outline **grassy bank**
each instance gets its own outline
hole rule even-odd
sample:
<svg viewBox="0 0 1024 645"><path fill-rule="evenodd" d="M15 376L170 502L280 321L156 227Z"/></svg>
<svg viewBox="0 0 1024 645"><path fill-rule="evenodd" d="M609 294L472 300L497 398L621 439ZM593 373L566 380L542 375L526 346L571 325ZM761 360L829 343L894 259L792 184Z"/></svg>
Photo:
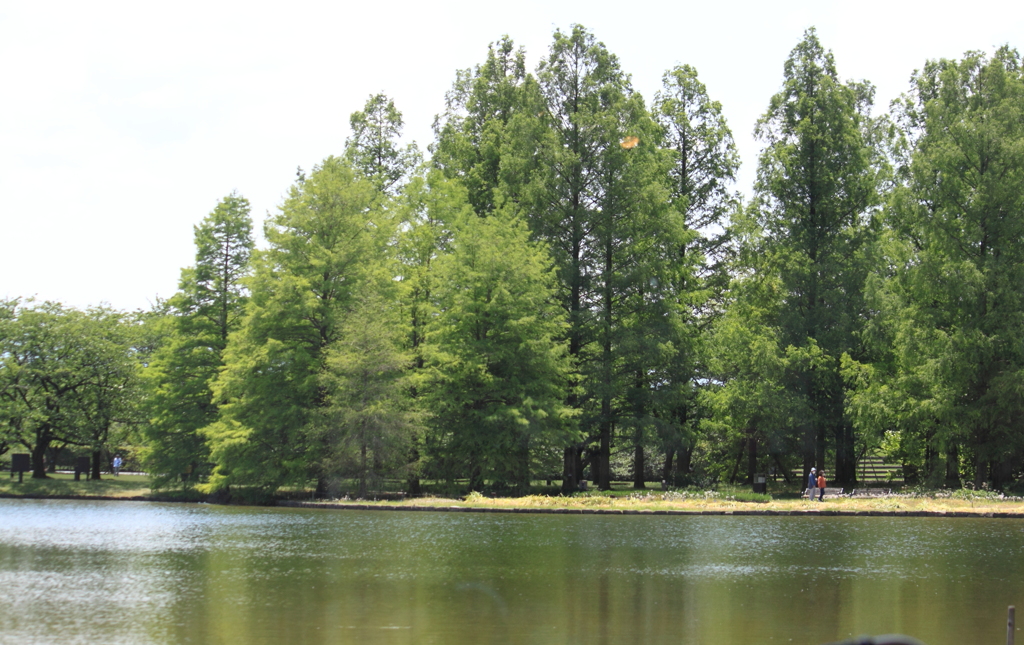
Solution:
<svg viewBox="0 0 1024 645"><path fill-rule="evenodd" d="M881 511L894 512L956 513L963 512L1005 514L1024 514L1024 500L968 499L940 496L895 497L875 498L827 498L821 503L798 499L774 499L768 502L748 502L731 499L727 496L673 493L628 494L627 496L595 494L564 496L530 496L515 498L487 498L476 494L463 498L418 498L398 502L370 501L348 502L376 506L403 507L441 507L549 509L594 509L632 511L767 511L780 512L803 511L836 511L848 513Z"/></svg>
<svg viewBox="0 0 1024 645"><path fill-rule="evenodd" d="M99 480L89 480L84 478L75 482L73 474L61 473L52 473L45 479L31 479L27 474L21 484L16 477L10 478L8 473L0 479L0 495L18 497L90 497L113 498L130 498L149 497L153 495L149 486L150 478L146 475L123 475L116 477L106 474Z"/></svg>
<svg viewBox="0 0 1024 645"><path fill-rule="evenodd" d="M599 509L615 511L765 511L782 512L801 511L880 512L974 513L1015 514L1024 513L1024 497L1001 498L990 493L965 491L936 491L878 498L826 497L822 503L801 499L796 491L777 489L769 496L752 496L746 487L722 487L717 491L634 491L624 486L610 491L595 491L564 496L551 491L519 497L489 497L475 493L464 496L430 496L397 501L329 500L313 503L327 505L340 503L397 508L410 507L524 509ZM81 480L76 482L71 474L57 473L44 480L0 478L0 495L8 497L64 497L173 500L188 498L180 492L152 492L147 475L104 476L100 481ZM198 501L202 496L192 494L191 499Z"/></svg>

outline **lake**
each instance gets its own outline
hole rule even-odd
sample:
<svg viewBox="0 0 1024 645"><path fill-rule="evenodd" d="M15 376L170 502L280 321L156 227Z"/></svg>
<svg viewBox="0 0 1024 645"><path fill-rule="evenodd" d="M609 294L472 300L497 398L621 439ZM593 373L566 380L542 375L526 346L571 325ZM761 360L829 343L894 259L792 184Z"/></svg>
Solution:
<svg viewBox="0 0 1024 645"><path fill-rule="evenodd" d="M970 518L549 515L346 511L123 502L0 499L0 643L331 643L672 644L745 645L759 643L821 644L863 634L906 633L933 645L1005 642L1006 605L1024 606L1024 520Z"/></svg>

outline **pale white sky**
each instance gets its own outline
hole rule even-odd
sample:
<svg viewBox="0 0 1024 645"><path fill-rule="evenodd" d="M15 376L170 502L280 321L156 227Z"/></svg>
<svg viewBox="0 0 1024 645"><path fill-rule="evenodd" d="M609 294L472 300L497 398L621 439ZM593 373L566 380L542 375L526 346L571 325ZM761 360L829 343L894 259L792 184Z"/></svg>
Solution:
<svg viewBox="0 0 1024 645"><path fill-rule="evenodd" d="M34 296L81 307L105 302L122 309L148 308L157 296L168 297L175 291L180 268L193 262L192 228L232 189L251 199L256 228L280 203L299 166L307 169L329 154L339 153L348 134L348 117L373 93L382 91L394 98L406 121L406 135L425 149L431 138L430 126L458 69L482 63L488 44L506 33L526 49L531 71L548 47L553 30L583 23L616 55L640 92L650 101L665 70L678 63L695 65L712 98L721 101L744 162L738 188L749 193L760 146L751 138L754 123L781 82L783 61L808 26L816 26L823 44L834 51L841 77L871 80L878 88L876 111L885 111L890 100L905 90L911 73L930 58L957 57L970 48L988 51L1004 43L1024 48L1024 2L771 2L523 1L511 3L444 1L255 3L251 2L0 2L0 296Z"/></svg>

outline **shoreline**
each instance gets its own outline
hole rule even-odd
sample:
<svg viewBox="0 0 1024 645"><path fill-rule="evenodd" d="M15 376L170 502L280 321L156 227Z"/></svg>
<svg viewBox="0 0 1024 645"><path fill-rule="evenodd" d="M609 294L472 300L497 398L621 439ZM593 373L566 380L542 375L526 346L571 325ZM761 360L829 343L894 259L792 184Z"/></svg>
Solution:
<svg viewBox="0 0 1024 645"><path fill-rule="evenodd" d="M778 509L656 509L564 508L473 506L401 505L316 502L306 502L286 500L279 500L274 506L290 508L307 508L331 510L450 512L502 513L509 514L565 514L588 515L713 516L869 516L892 517L958 517L1024 519L1024 512L974 511L881 510L799 509L782 510Z"/></svg>
<svg viewBox="0 0 1024 645"><path fill-rule="evenodd" d="M138 495L130 496L96 495L54 494L40 494L36 493L16 494L0 492L0 499L28 499L39 500L52 499L82 501L135 501L172 503L206 503L206 500L191 500L169 497L142 496Z"/></svg>
<svg viewBox="0 0 1024 645"><path fill-rule="evenodd" d="M287 492L259 501L245 501L245 495L212 496L150 490L148 478L140 476L76 483L62 475L57 479L36 482L33 486L17 484L0 485L0 499L152 502L335 510L498 513L532 514L716 516L734 515L753 516L951 517L1024 519L1024 497L998 497L988 493L976 496L943 492L876 497L860 496L827 496L823 504L788 495L766 500L735 499L728 494L708 491L704 493L647 491L625 495L585 494L567 496L536 494L513 497L489 497L476 493L456 497L432 496L392 499L371 497L364 499L343 498L312 500L308 492L303 495Z"/></svg>

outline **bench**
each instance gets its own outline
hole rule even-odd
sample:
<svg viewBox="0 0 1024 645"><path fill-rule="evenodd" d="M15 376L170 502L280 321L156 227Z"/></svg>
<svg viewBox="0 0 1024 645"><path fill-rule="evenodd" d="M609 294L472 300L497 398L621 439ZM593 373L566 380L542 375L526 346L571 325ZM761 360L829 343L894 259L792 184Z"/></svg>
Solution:
<svg viewBox="0 0 1024 645"><path fill-rule="evenodd" d="M836 497L843 496L844 488L825 487L825 497ZM818 488L810 489L805 489L801 492L801 498L808 498L808 490L815 490L815 498L817 498L820 493Z"/></svg>

